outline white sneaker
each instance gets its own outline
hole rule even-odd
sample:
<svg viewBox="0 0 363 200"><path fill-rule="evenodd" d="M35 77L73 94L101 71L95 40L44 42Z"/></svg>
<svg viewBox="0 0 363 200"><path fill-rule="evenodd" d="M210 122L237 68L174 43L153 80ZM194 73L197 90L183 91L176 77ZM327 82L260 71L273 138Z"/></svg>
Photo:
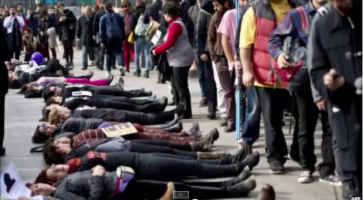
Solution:
<svg viewBox="0 0 363 200"><path fill-rule="evenodd" d="M342 187L342 183L339 177L335 175L331 175L327 177L320 177L319 180L320 182L325 183L339 187Z"/></svg>
<svg viewBox="0 0 363 200"><path fill-rule="evenodd" d="M108 77L112 74L108 71L106 71L105 74L106 77Z"/></svg>
<svg viewBox="0 0 363 200"><path fill-rule="evenodd" d="M301 172L301 173L298 178L298 182L301 183L308 183L312 182L313 178L312 180L312 172L308 171L305 171Z"/></svg>

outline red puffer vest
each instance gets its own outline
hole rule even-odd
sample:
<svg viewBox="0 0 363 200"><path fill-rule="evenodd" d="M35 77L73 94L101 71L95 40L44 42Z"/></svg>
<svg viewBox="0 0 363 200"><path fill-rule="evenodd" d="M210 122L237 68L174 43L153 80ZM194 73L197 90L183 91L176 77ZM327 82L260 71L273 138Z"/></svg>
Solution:
<svg viewBox="0 0 363 200"><path fill-rule="evenodd" d="M260 83L268 85L275 85L277 82L277 78L274 72L273 68L277 69L278 68L277 64L273 58L272 58L267 50L267 44L269 40L269 36L274 30L278 26L277 20L268 0L257 0L250 4L254 12L255 18L256 30L255 41L253 46L253 50L252 61L254 70L255 80Z"/></svg>

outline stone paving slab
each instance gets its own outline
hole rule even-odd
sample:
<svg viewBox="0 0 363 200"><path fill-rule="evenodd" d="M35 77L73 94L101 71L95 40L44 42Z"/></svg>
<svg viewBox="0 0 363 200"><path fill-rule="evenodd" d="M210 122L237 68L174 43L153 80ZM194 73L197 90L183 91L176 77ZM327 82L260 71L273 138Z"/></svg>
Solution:
<svg viewBox="0 0 363 200"><path fill-rule="evenodd" d="M31 137L41 117L41 110L44 105L43 99L25 99L23 96L16 94L17 90L11 90L6 98L6 125L5 146L8 154L0 159L0 169L4 168L8 162L13 161L17 167L18 171L24 182L32 182L40 170L46 166L43 162L40 153L30 154L30 148L38 145L31 144ZM251 193L249 197L243 199L254 200L264 183L271 183L275 188L277 195L277 200L333 200L340 199L342 189L321 183L319 184L318 173L314 173L314 182L309 184L298 184L297 179L300 167L295 163L287 160L286 166L286 173L282 175L273 175L269 174L269 170L264 149L264 134L263 125L261 122L261 134L259 140L255 143L254 150L260 152L261 156L260 164L252 171L257 180L257 189ZM209 130L219 125L217 120L210 121L206 118L207 112L207 107L199 108L197 105L200 99L200 89L197 80L193 79L189 82L192 97L193 115L193 119L183 120L184 129L190 129L192 122L198 122L205 135ZM156 84L157 72L151 71L149 79L133 77L131 73L126 75L125 79L125 89L138 89L143 87L159 96L169 96L169 88L165 85ZM214 150L226 150L235 153L238 149L237 143L234 137L234 133L225 133L222 128L218 127L220 134L220 139L216 142ZM87 72L80 70L81 58L81 51L75 51L75 69L72 71L76 74L82 74ZM321 139L321 128L319 124L317 129L316 142L316 152L319 162L321 159L320 147ZM292 135L288 135L289 119L285 119L286 124L284 131L287 143L290 145L292 140ZM104 71L99 71L92 67L88 67L95 72L94 78L104 78ZM118 71L114 69L113 73L115 77L114 81L117 81L119 77ZM223 180L221 179L202 179L206 181ZM134 70L134 64L131 69ZM185 180L189 182L194 180Z"/></svg>

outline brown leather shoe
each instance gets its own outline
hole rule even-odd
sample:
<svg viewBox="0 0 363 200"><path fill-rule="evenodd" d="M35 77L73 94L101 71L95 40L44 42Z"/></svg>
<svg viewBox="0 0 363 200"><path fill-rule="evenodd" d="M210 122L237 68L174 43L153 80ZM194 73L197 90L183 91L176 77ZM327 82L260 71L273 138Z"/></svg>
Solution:
<svg viewBox="0 0 363 200"><path fill-rule="evenodd" d="M228 154L227 152L223 151L218 151L214 152L197 152L197 154L198 160L215 159L221 159L225 158Z"/></svg>
<svg viewBox="0 0 363 200"><path fill-rule="evenodd" d="M167 187L167 189L165 193L160 199L161 200L173 200L174 185L173 182L168 182Z"/></svg>
<svg viewBox="0 0 363 200"><path fill-rule="evenodd" d="M265 185L264 185L260 192L259 193L259 194L256 200L275 200L275 193L274 189L271 185L267 184Z"/></svg>
<svg viewBox="0 0 363 200"><path fill-rule="evenodd" d="M194 152L202 151L205 152L210 152L212 150L213 142L213 135L214 134L210 133L204 137L199 141L197 141L190 143L191 147L191 150Z"/></svg>

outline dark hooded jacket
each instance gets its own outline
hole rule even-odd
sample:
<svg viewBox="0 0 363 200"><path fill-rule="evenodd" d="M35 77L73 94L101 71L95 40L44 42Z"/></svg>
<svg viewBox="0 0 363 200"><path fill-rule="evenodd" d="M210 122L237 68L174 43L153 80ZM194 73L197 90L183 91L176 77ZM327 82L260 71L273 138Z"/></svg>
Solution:
<svg viewBox="0 0 363 200"><path fill-rule="evenodd" d="M106 13L104 9L102 7L101 9L97 11L94 18L93 27L93 34L94 36L98 34L99 33L99 29L100 21L101 17Z"/></svg>
<svg viewBox="0 0 363 200"><path fill-rule="evenodd" d="M197 38L196 40L197 42L197 48L198 54L199 56L209 51L207 43L208 31L209 25L211 18L214 13L214 9L213 7L212 0L204 0L206 1L202 1L201 8L201 12L200 10L198 19L197 28L197 34L195 34Z"/></svg>
<svg viewBox="0 0 363 200"><path fill-rule="evenodd" d="M53 135L54 137L62 133L67 132L71 132L78 133L85 130L90 129L97 129L98 126L103 123L102 119L96 119L88 118L90 119L78 118L70 117L63 121L62 124L55 130Z"/></svg>
<svg viewBox="0 0 363 200"><path fill-rule="evenodd" d="M59 37L61 41L74 40L75 36L77 19L76 18L73 12L67 9L65 9L63 13L64 14L60 14L60 17L64 16L67 18L63 21L58 23L59 31Z"/></svg>

